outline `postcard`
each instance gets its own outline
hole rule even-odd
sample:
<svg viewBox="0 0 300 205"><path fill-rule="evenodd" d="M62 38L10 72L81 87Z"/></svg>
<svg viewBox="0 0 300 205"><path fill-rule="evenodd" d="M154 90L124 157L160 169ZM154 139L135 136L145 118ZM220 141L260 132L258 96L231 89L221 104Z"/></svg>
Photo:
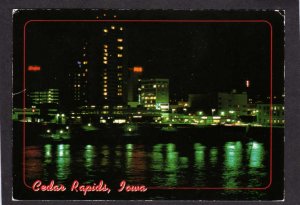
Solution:
<svg viewBox="0 0 300 205"><path fill-rule="evenodd" d="M34 10L14 10L13 18L13 196L15 200L246 200L284 200L284 123L284 11L242 10L232 11L204 10L185 11L175 10L101 10L95 9L73 10L38 9Z"/></svg>

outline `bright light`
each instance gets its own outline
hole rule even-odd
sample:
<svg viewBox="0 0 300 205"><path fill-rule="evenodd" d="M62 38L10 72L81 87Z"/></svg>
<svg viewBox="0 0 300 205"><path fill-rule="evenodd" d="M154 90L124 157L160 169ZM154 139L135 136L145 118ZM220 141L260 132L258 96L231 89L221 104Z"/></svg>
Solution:
<svg viewBox="0 0 300 205"><path fill-rule="evenodd" d="M141 67L134 67L133 70L133 72L138 73L139 73L143 72L143 68Z"/></svg>
<svg viewBox="0 0 300 205"><path fill-rule="evenodd" d="M63 132L63 130L60 130L60 134L64 133Z"/></svg>
<svg viewBox="0 0 300 205"><path fill-rule="evenodd" d="M91 123L88 123L89 128L91 125Z"/></svg>
<svg viewBox="0 0 300 205"><path fill-rule="evenodd" d="M30 65L32 66L28 66L28 71L37 72L35 71L40 71L41 69L41 67L39 66L33 65L35 66Z"/></svg>
<svg viewBox="0 0 300 205"><path fill-rule="evenodd" d="M52 131L49 129L48 128L47 133L50 133Z"/></svg>

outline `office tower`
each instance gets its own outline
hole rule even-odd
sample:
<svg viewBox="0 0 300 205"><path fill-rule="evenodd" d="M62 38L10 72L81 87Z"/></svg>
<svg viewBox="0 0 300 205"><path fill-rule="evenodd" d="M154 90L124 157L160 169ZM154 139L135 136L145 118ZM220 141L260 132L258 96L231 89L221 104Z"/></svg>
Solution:
<svg viewBox="0 0 300 205"><path fill-rule="evenodd" d="M102 95L101 104L108 106L123 105L127 100L126 92L127 86L125 79L126 77L126 60L125 56L124 35L124 27L113 23L109 24L104 24L102 31L102 39L100 39L102 47L101 78L101 86L100 95Z"/></svg>
<svg viewBox="0 0 300 205"><path fill-rule="evenodd" d="M141 102L144 107L148 109L153 109L162 110L164 111L169 109L169 80L167 79L143 79L141 82Z"/></svg>
<svg viewBox="0 0 300 205"><path fill-rule="evenodd" d="M74 73L70 75L73 79L72 89L73 91L73 96L74 102L76 106L82 106L87 104L88 102L88 83L89 61L88 50L89 46L87 41L85 41L82 47L82 51L78 60L75 67L75 71Z"/></svg>

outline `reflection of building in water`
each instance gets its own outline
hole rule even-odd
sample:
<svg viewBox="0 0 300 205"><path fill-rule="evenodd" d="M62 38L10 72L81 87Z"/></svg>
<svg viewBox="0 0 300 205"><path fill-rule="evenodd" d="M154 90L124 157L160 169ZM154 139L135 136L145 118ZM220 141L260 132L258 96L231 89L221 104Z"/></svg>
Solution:
<svg viewBox="0 0 300 205"><path fill-rule="evenodd" d="M70 145L68 144L61 144L57 145L57 150L56 157L57 155L56 164L57 169L56 172L55 171L57 180L62 181L64 181L68 179L71 173L70 167L71 163Z"/></svg>
<svg viewBox="0 0 300 205"><path fill-rule="evenodd" d="M242 146L241 142L237 141L239 142L229 142L225 143L224 149L225 149L224 174L223 172L224 187L228 188L232 188L240 186L241 181L237 178L240 177L243 172L243 170L241 170L242 160L243 155L242 154Z"/></svg>

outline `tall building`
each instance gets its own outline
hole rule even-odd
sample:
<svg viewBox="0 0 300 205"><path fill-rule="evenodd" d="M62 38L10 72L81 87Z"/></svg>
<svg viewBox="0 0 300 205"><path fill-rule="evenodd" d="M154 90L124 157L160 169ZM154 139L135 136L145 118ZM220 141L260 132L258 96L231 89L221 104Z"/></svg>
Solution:
<svg viewBox="0 0 300 205"><path fill-rule="evenodd" d="M82 106L88 104L88 81L89 61L88 48L89 46L87 41L85 41L82 48L82 52L81 55L78 60L76 66L74 74L70 74L71 77L73 82L72 86L74 102L76 106Z"/></svg>
<svg viewBox="0 0 300 205"><path fill-rule="evenodd" d="M128 102L138 102L139 105L141 102L141 77L143 72L143 68L139 66L136 66L132 68L129 68L128 79L127 98Z"/></svg>
<svg viewBox="0 0 300 205"><path fill-rule="evenodd" d="M141 81L141 103L145 108L150 109L165 110L169 110L169 80L167 79L145 79Z"/></svg>
<svg viewBox="0 0 300 205"><path fill-rule="evenodd" d="M127 87L127 84L125 80L126 76L126 71L127 67L126 64L124 40L124 27L113 23L109 24L105 24L102 29L102 39L100 39L102 47L101 65L101 84L100 95L102 96L101 100L101 104L107 106L111 106L122 105L126 103L127 99L126 91Z"/></svg>
<svg viewBox="0 0 300 205"><path fill-rule="evenodd" d="M101 105L101 107L110 108L117 106L124 105L127 101L127 79L126 50L124 35L124 27L118 23L108 22L104 22L92 28L87 35L79 58L78 58L76 67L74 73L70 75L72 80L73 100L76 107L81 107L87 105L94 106ZM96 19L114 19L118 17L115 15L109 15L104 13L96 17Z"/></svg>

